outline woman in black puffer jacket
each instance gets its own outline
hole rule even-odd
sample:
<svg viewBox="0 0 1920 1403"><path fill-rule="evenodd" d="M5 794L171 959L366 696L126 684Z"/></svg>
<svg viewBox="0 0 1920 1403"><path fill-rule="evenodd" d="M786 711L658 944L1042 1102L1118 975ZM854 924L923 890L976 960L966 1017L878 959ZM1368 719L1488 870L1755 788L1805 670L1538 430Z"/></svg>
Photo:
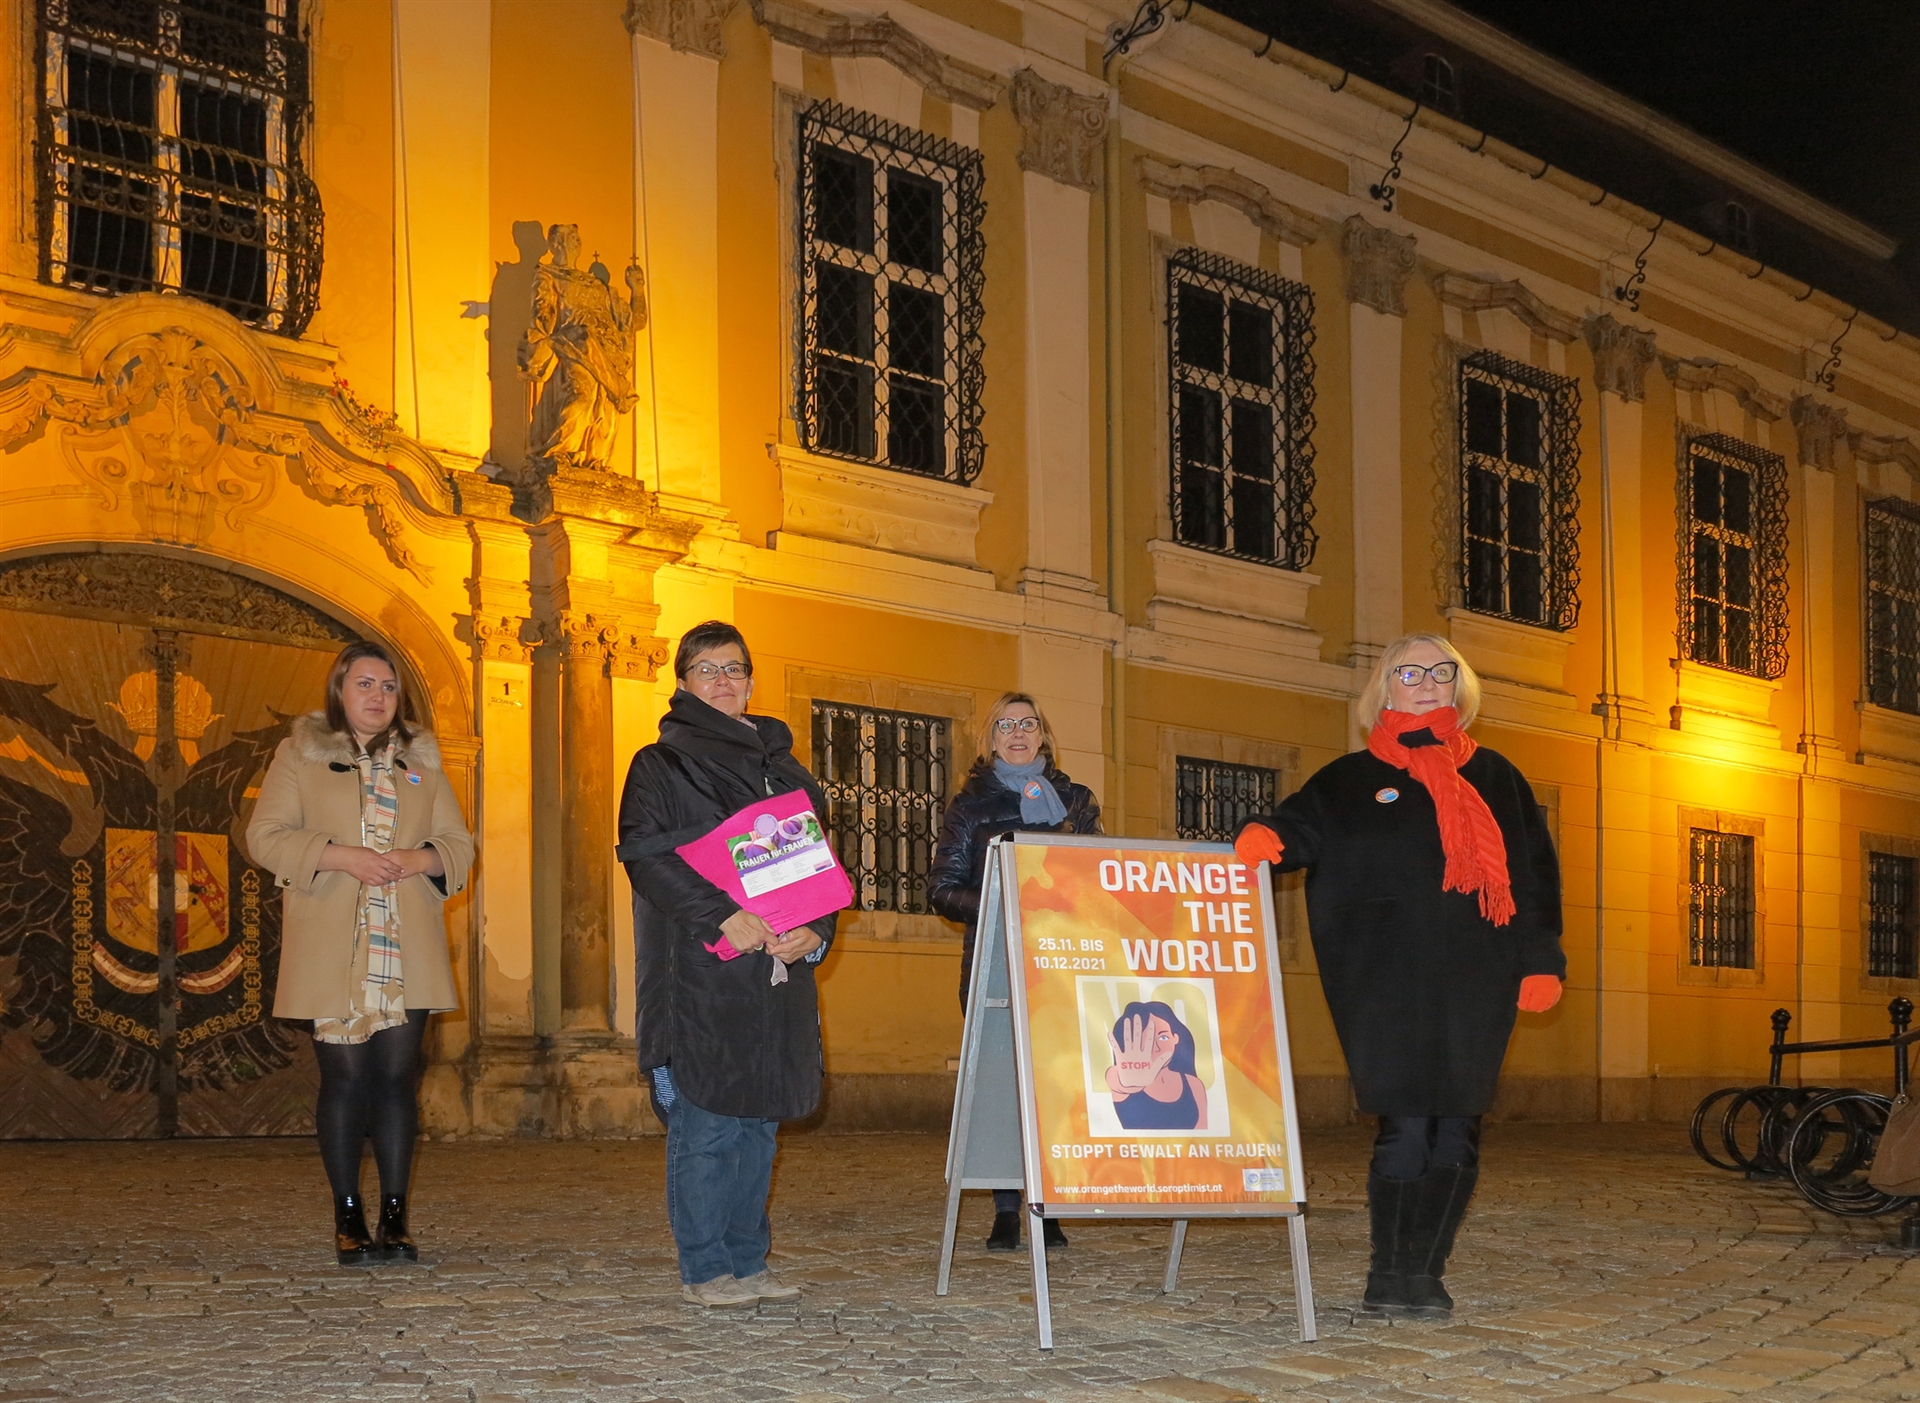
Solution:
<svg viewBox="0 0 1920 1403"><path fill-rule="evenodd" d="M965 926L959 997L964 1011L968 997L987 849L994 837L1013 832L1100 833L1100 809L1091 791L1054 767L1055 739L1034 698L1023 692L1006 692L990 707L980 734L979 756L945 813L928 883L928 902L938 914ZM1011 1251L1018 1247L1021 1198L1019 1190L995 1190L996 1218L987 1248ZM1066 1246L1066 1238L1055 1220L1046 1218L1043 1229L1044 1246Z"/></svg>

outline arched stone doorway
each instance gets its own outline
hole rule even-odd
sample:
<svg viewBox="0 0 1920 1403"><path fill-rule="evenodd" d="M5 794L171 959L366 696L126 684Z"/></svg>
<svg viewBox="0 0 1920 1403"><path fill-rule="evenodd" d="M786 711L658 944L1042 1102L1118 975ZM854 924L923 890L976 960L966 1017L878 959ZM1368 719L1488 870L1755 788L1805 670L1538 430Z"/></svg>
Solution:
<svg viewBox="0 0 1920 1403"><path fill-rule="evenodd" d="M252 864L243 832L260 779L292 716L316 706L332 655L359 631L278 589L178 555L91 551L0 561L0 1041L0 1138L86 1138L307 1133L316 1074L304 1030L270 1017L280 938L280 898L270 874Z"/></svg>

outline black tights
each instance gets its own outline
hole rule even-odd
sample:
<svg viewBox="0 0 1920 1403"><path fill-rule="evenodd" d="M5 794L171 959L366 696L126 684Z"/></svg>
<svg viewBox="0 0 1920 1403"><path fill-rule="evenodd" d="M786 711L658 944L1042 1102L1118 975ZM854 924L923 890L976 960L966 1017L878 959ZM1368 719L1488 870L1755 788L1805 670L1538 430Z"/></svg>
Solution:
<svg viewBox="0 0 1920 1403"><path fill-rule="evenodd" d="M419 1118L417 1095L420 1051L429 1011L408 1010L405 1024L383 1029L361 1044L314 1043L322 1079L316 1107L317 1138L327 1177L335 1197L359 1193L364 1141L371 1136L382 1195L406 1195Z"/></svg>
<svg viewBox="0 0 1920 1403"><path fill-rule="evenodd" d="M1470 1168L1477 1167L1481 1117L1381 1117L1370 1168L1372 1175L1389 1180L1413 1180L1421 1178L1431 1166Z"/></svg>

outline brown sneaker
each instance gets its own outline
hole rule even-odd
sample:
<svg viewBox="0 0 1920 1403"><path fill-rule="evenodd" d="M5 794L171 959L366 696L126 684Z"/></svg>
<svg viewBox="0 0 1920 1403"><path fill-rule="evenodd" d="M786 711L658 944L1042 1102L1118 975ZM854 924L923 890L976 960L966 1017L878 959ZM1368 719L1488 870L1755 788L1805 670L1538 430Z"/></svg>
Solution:
<svg viewBox="0 0 1920 1403"><path fill-rule="evenodd" d="M757 1298L773 1300L798 1298L801 1294L800 1288L783 1283L768 1269L753 1275L736 1279L738 1285L753 1292Z"/></svg>
<svg viewBox="0 0 1920 1403"><path fill-rule="evenodd" d="M684 1300L706 1307L721 1307L756 1304L761 1294L751 1286L729 1275L717 1277L703 1283L683 1283L682 1293Z"/></svg>

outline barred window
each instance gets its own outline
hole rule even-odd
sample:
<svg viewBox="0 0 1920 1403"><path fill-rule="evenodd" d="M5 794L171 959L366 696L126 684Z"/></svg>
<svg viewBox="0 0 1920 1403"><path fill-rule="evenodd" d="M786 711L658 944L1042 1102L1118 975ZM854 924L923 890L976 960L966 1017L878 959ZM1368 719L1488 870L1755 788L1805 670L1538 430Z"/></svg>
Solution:
<svg viewBox="0 0 1920 1403"><path fill-rule="evenodd" d="M1780 456L1721 434L1698 437L1687 444L1685 475L1678 494L1681 523L1681 647L1689 659L1769 679L1783 675L1787 661L1786 540L1786 488L1784 460Z"/></svg>
<svg viewBox="0 0 1920 1403"><path fill-rule="evenodd" d="M827 838L854 886L856 907L861 910L926 913L926 884L946 792L950 725L946 718L815 700L812 706L812 767L825 792Z"/></svg>
<svg viewBox="0 0 1920 1403"><path fill-rule="evenodd" d="M1755 965L1755 893L1754 836L1693 827L1690 845L1690 963L1697 967L1753 969Z"/></svg>
<svg viewBox="0 0 1920 1403"><path fill-rule="evenodd" d="M1920 509L1895 498L1869 502L1866 517L1866 558L1868 693L1872 704L1920 715Z"/></svg>
<svg viewBox="0 0 1920 1403"><path fill-rule="evenodd" d="M1578 621L1578 385L1574 379L1545 372L1491 352L1464 358L1459 365L1462 551L1461 586L1466 608L1560 631L1572 628Z"/></svg>
<svg viewBox="0 0 1920 1403"><path fill-rule="evenodd" d="M1871 851L1867 870L1869 914L1868 976L1910 979L1920 977L1920 903L1916 901L1916 891L1920 886L1920 860L1908 856Z"/></svg>
<svg viewBox="0 0 1920 1403"><path fill-rule="evenodd" d="M200 298L251 324L293 337L303 333L317 306L323 220L316 187L304 170L309 126L308 49L295 0L39 0L40 105L36 147L41 275L45 281L108 294L168 289Z"/></svg>
<svg viewBox="0 0 1920 1403"><path fill-rule="evenodd" d="M1277 773L1265 767L1177 756L1175 781L1176 835L1183 840L1229 842L1241 821L1271 812L1275 804Z"/></svg>
<svg viewBox="0 0 1920 1403"><path fill-rule="evenodd" d="M1312 563L1317 543L1314 520L1312 294L1301 284L1200 251L1184 251L1168 261L1168 323L1170 372L1171 513L1176 541L1189 545L1301 571Z"/></svg>
<svg viewBox="0 0 1920 1403"><path fill-rule="evenodd" d="M797 423L807 449L962 483L972 482L983 466L982 397L983 167L978 151L824 101L799 117L800 341Z"/></svg>

